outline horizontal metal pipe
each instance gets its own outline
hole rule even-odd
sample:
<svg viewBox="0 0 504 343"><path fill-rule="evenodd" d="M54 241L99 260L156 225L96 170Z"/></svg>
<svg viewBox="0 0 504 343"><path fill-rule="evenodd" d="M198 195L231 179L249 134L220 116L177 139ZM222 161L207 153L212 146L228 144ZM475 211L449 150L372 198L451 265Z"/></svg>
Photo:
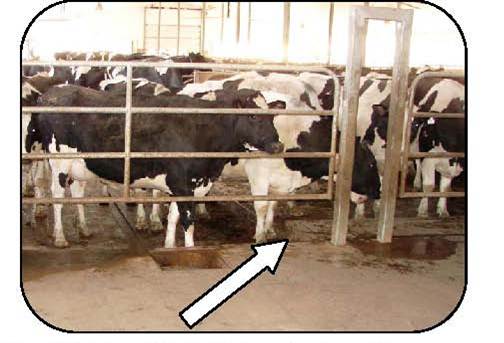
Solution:
<svg viewBox="0 0 504 343"><path fill-rule="evenodd" d="M408 158L410 159L417 158L463 158L465 157L465 153L459 152L412 152L408 154Z"/></svg>
<svg viewBox="0 0 504 343"><path fill-rule="evenodd" d="M305 71L320 72L331 75L330 71L324 67L315 65L316 66L309 65L305 66L297 65L265 65L243 64L230 64L208 63L177 63L168 61L158 62L149 62L113 61L29 61L25 61L21 63L24 66L80 66L103 67L122 67L130 65L134 68L137 67L168 67L173 68L214 69L216 68L230 70L264 70L287 71Z"/></svg>
<svg viewBox="0 0 504 343"><path fill-rule="evenodd" d="M132 152L128 155L132 158L245 158L254 159L265 158L269 159L280 158L329 158L334 155L330 152L287 152L275 154L271 154L263 152ZM75 159L79 158L92 159L119 158L125 158L125 152L86 152L84 153L22 153L22 159L30 160L51 159Z"/></svg>
<svg viewBox="0 0 504 343"><path fill-rule="evenodd" d="M323 116L335 116L334 112L330 111L316 110L318 111L302 110L267 109L258 109L242 108L238 109L232 108L226 108L222 109L214 108L169 108L147 107L131 107L132 113L172 114L225 114L248 115L300 115ZM32 106L22 107L22 112L27 113L70 113L74 114L85 113L87 114L92 113L104 114L115 113L125 113L127 109L120 107L63 107L65 106L52 107L46 106L42 107Z"/></svg>
<svg viewBox="0 0 504 343"><path fill-rule="evenodd" d="M410 117L423 118L458 118L462 119L466 117L464 113L442 113L422 112L413 112Z"/></svg>
<svg viewBox="0 0 504 343"><path fill-rule="evenodd" d="M189 202L193 201L198 202L241 201L256 201L261 200L265 201L294 200L331 200L331 196L325 192L321 194L304 194L282 195L255 196L251 195L231 195L227 196L209 195L204 197L184 196L142 197L94 197L72 198L29 198L23 197L21 201L25 204L53 204L57 203L66 204L81 204L104 203L160 203L177 201L175 202Z"/></svg>
<svg viewBox="0 0 504 343"><path fill-rule="evenodd" d="M398 197L403 198L409 198L428 197L465 197L465 192L405 192Z"/></svg>

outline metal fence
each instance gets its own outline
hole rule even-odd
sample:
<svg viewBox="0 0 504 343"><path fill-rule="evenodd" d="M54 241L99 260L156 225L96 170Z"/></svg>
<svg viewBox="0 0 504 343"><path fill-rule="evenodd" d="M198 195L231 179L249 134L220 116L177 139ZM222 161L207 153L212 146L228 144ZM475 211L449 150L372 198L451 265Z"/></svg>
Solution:
<svg viewBox="0 0 504 343"><path fill-rule="evenodd" d="M465 113L442 113L420 112L414 111L414 98L417 87L420 81L429 78L465 78L464 71L441 71L437 72L426 72L419 75L415 78L412 84L407 107L408 105L406 124L404 130L404 147L402 156L401 179L399 197L403 198L426 197L465 197L465 192L456 191L442 192L406 192L406 182L408 167L408 163L410 159L429 158L464 158L466 153L460 152L410 152L410 146L411 128L410 123L413 118L455 118L461 119L465 118Z"/></svg>
<svg viewBox="0 0 504 343"><path fill-rule="evenodd" d="M339 96L334 96L334 106L332 111L318 110L319 111L264 109L223 109L136 107L132 107L132 68L156 67L233 70L264 70L325 73L333 78L335 86L335 94L339 94L339 84L336 76L331 70L316 66L293 66L196 63L148 62L118 62L74 61L38 62L23 62L22 66L77 67L81 66L96 67L126 67L126 102L124 107L48 107L28 106L22 107L22 113L68 113L125 114L124 152L63 153L22 153L22 160L57 159L75 159L79 158L92 159L119 158L124 159L123 193L121 197L46 198L33 198L23 197L22 202L26 204L38 204L69 203L79 204L100 203L158 203L175 201L179 202L190 201L245 201L268 200L333 200L333 193L334 173L337 172L335 164L336 146L337 119L339 104ZM132 116L138 113L169 114L204 114L213 115L217 114L240 115L296 115L333 116L331 132L330 152L287 152L276 154L271 154L260 152L131 152L131 146ZM255 196L249 195L219 196L212 195L203 197L185 196L135 197L130 196L130 171L132 158L325 158L329 159L327 192L315 194L281 195Z"/></svg>

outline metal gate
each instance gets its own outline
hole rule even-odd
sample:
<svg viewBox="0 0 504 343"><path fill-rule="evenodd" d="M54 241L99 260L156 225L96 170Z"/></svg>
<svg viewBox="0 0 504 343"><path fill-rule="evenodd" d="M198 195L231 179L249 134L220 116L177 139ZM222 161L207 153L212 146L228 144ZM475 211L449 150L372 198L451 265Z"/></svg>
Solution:
<svg viewBox="0 0 504 343"><path fill-rule="evenodd" d="M30 106L22 107L22 113L102 113L116 113L125 114L125 141L124 152L63 153L22 153L22 160L53 159L70 159L83 158L87 159L104 158L122 158L125 162L123 184L123 197L44 198L33 198L23 197L22 202L26 204L41 204L68 203L79 204L120 202L125 203L158 203L175 201L179 202L190 201L244 201L267 200L331 200L333 196L333 176L335 171L337 117L337 110L339 106L339 97L334 96L334 109L330 111L283 110L273 109L221 109L132 107L132 69L136 67L156 67L243 70L307 71L323 73L333 78L336 87L335 92L339 92L339 84L335 75L332 71L321 67L246 65L198 63L137 62L57 61L59 62L24 62L23 65L30 66L40 65L45 66L57 66L126 67L127 75L126 102L124 107L42 107ZM137 113L169 114L206 114L211 115L220 114L237 115L241 114L256 115L295 115L334 116L331 132L331 146L329 152L288 152L277 154L271 154L260 152L131 152L131 128L132 116ZM130 197L130 162L131 158L325 158L329 159L329 174L328 189L326 193L316 194L282 195L254 196L250 195L196 197L192 196Z"/></svg>
<svg viewBox="0 0 504 343"><path fill-rule="evenodd" d="M403 135L404 139L404 149L402 155L401 180L399 197L403 198L426 197L464 197L466 193L461 191L453 192L454 191L446 192L406 192L406 179L408 168L408 163L410 159L429 158L464 158L466 153L458 152L410 152L410 145L411 129L410 125L412 118L450 118L461 119L465 118L465 113L444 113L414 112L414 99L417 86L420 81L429 78L465 78L464 71L442 71L440 72L426 72L419 75L415 78L412 84L410 94L408 101L408 106L406 122Z"/></svg>

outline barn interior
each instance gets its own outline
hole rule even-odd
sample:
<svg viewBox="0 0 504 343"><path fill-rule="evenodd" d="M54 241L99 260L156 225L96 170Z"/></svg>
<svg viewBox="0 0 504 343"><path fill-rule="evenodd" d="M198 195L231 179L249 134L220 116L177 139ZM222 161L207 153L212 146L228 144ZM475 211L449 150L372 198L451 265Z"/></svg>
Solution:
<svg viewBox="0 0 504 343"><path fill-rule="evenodd" d="M244 71L270 67L271 72L295 74L301 71L323 70L340 85L341 101L331 109L341 132L339 144L339 158L331 157L328 171L351 177L324 178L299 188L278 202L269 242L289 240L275 275L265 272L191 329L178 313L252 255L257 219L253 201L242 198L253 195L245 171L226 171L216 180L206 198L228 196L234 200L206 202L207 214L196 215L194 235L195 247L185 247L185 233L179 224L174 247L164 247L169 201L160 201L161 229L146 226L139 230L135 200L124 201L124 193L136 198L153 196L141 191L132 196L122 183L108 183L105 195L102 179L87 181L85 197L95 197L84 205L90 237L83 237L79 231L76 206L70 203L63 205L61 220L68 246L55 248L53 234L55 216L51 200L51 165L46 164L33 183L33 165L45 159L29 157L32 152L23 153L21 250L23 294L28 305L41 320L59 329L73 331L341 331L422 331L444 322L456 310L466 289L466 172L460 170L446 190L438 188L444 176L436 169L434 189L415 185L414 153L425 162L429 152L409 151L411 111L428 112L414 108L412 84L425 70L432 77L455 79L464 86L465 44L454 22L441 9L418 2L261 2L93 2L59 4L44 11L29 27L22 46L23 74L28 79L39 73L50 74L55 66L91 62L102 68L116 55L156 56L161 67L176 63L177 56L204 56L205 68L188 65L192 72L182 77L183 86L226 79ZM395 129L387 132L386 156L381 183L381 206L376 210L369 200L360 216L350 198L353 153L356 125L350 118L357 113L347 99L358 96L360 75L392 83L391 115L395 108ZM440 152L429 160L464 156L464 149ZM449 216L436 207L440 195L446 196ZM424 195L429 197L427 212L419 216L418 209ZM378 16L365 19L365 26L356 24L361 13ZM463 113L445 113L451 120L465 118ZM152 212L152 201L145 202L146 217ZM431 120L442 111L434 111L424 118ZM35 72L25 67L43 67ZM33 107L22 114L35 113ZM67 183L66 196L72 198ZM123 79L131 81L131 73ZM190 58L186 62L201 62Z"/></svg>

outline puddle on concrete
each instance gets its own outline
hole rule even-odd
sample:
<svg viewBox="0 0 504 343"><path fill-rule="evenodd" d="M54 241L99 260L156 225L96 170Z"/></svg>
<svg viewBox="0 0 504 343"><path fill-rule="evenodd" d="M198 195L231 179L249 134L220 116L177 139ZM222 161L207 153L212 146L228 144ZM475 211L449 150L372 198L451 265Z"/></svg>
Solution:
<svg viewBox="0 0 504 343"><path fill-rule="evenodd" d="M193 248L184 248L162 249L155 249L150 251L152 258L164 269L210 269L221 268L225 266L225 263L220 254L219 250L209 247L197 247Z"/></svg>
<svg viewBox="0 0 504 343"><path fill-rule="evenodd" d="M359 250L365 255L370 255L382 258L399 258L421 260L438 260L445 259L454 254L456 250L458 242L449 240L445 238L436 236L431 237L427 236L416 236L394 237L391 243L381 243L367 236L358 236L349 240L349 245Z"/></svg>

